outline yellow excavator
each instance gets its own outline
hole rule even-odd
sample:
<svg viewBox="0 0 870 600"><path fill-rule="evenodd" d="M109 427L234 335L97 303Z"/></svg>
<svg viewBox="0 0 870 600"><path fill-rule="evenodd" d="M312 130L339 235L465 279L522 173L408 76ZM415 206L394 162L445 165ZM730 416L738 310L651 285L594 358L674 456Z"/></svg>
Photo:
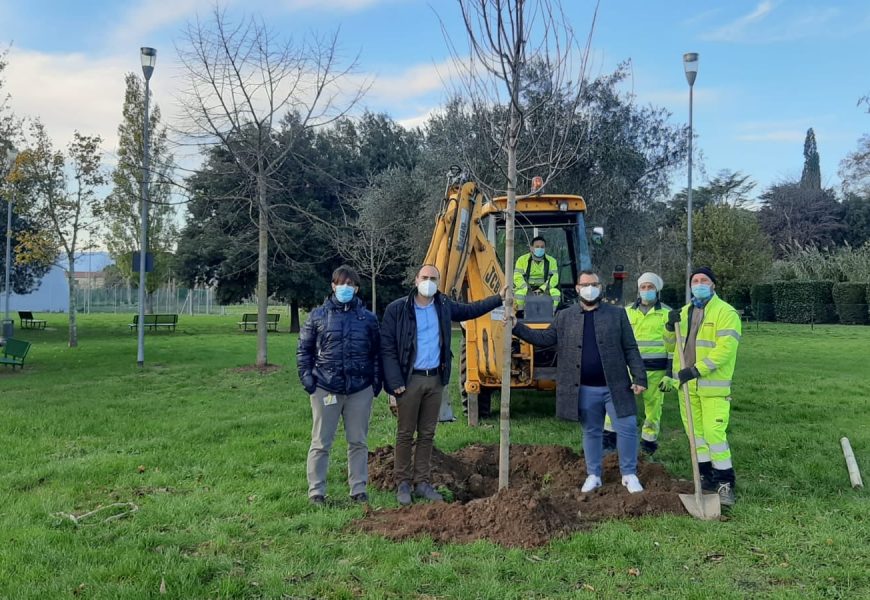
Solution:
<svg viewBox="0 0 870 600"><path fill-rule="evenodd" d="M450 168L446 190L424 262L436 266L441 274L439 290L451 298L466 302L481 300L499 292L506 282L504 266L504 232L507 197L487 198L479 187L458 166ZM575 282L579 272L592 267L589 240L600 241L604 231L599 228L588 228L585 221L586 203L582 197L574 195L534 193L518 197L515 216L515 256L525 253L532 237L540 235L546 238L548 254L556 258L559 269L559 285L562 296L560 307L576 302ZM463 339L460 354L460 393L467 411L469 426L478 425L479 412L488 415L492 393L500 389L502 377L502 345L504 308L463 324ZM556 357L553 349L537 349L515 338L510 367L511 387L548 391L555 390ZM553 321L554 309L551 297L530 295L526 299L523 321L531 328L545 328ZM606 301L621 303L625 272L618 265L613 274L613 282L605 287Z"/></svg>

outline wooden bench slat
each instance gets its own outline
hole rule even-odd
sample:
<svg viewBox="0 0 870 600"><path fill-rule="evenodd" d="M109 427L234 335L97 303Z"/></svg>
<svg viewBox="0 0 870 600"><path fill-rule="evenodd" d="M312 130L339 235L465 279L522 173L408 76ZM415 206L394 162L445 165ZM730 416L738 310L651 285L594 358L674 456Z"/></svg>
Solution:
<svg viewBox="0 0 870 600"><path fill-rule="evenodd" d="M13 371L16 366L23 368L25 359L32 345L30 342L25 341L12 338L6 339L6 344L3 348L3 355L0 359L0 364L13 366Z"/></svg>
<svg viewBox="0 0 870 600"><path fill-rule="evenodd" d="M257 319L258 315L255 313L244 313L242 316L242 321L237 322L237 326L244 331L257 331ZM267 331L277 331L277 327L280 317L280 313L267 313L266 320Z"/></svg>

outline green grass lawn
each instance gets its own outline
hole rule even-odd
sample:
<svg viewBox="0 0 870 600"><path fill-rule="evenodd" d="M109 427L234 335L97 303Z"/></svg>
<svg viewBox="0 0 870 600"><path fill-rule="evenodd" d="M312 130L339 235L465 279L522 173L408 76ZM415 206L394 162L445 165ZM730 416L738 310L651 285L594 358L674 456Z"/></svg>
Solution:
<svg viewBox="0 0 870 600"><path fill-rule="evenodd" d="M343 530L363 510L347 501L345 443L335 444L329 492L336 505L321 510L308 506L304 464L309 441L310 409L295 372L295 336L270 333L270 360L282 367L271 375L233 370L254 361L255 336L236 332L235 317L181 317L178 331L146 335L146 369L135 367L136 336L127 332L128 315L80 316L80 348L67 349L64 316L50 315L48 331L17 331L34 344L24 372L0 371L0 598L493 598L612 597L622 594L645 598L870 597L870 495L851 490L838 438L849 436L866 480L870 475L870 327L763 325L746 331L738 361L730 437L738 476L738 503L727 522L699 522L687 516L610 522L531 551L509 550L487 543L439 546L426 539L397 543ZM517 443L579 445L579 427L551 418L552 401L529 393L517 399L511 437ZM675 396L666 405L660 458L679 476L690 477L687 444L680 428ZM497 426L471 429L460 422L438 427L437 446L452 451L472 442L498 442ZM81 513L116 502L134 502L137 513L116 521L75 524L57 513ZM394 422L382 397L374 410L369 447L393 443ZM396 507L392 494L372 490L373 507Z"/></svg>

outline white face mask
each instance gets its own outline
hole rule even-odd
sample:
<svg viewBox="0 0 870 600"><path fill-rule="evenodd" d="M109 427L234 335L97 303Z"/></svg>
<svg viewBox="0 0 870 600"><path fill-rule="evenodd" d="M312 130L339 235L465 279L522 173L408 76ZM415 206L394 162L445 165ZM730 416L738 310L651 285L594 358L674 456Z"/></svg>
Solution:
<svg viewBox="0 0 870 600"><path fill-rule="evenodd" d="M437 282L430 280L422 280L417 285L417 289L419 294L424 297L429 298L433 297L437 291Z"/></svg>
<svg viewBox="0 0 870 600"><path fill-rule="evenodd" d="M582 299L588 302L593 302L599 298L601 291L599 287L589 285L579 286L579 294Z"/></svg>

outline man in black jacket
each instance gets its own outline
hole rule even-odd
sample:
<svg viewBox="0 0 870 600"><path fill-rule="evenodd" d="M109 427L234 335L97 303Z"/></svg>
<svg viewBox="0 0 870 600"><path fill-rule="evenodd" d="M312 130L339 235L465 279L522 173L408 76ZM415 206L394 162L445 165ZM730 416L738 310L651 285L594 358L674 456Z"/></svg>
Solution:
<svg viewBox="0 0 870 600"><path fill-rule="evenodd" d="M520 323L516 324L513 331L514 335L539 347L556 346L558 359L556 378L556 408L558 417L575 421L580 420L583 430L583 447L588 477L580 490L586 494L602 486L602 438L605 414L610 416L616 430L622 483L630 493L640 493L644 490L636 474L638 443L635 396L646 390L647 378L643 361L624 308L601 303L601 284L595 272L584 271L579 274L576 287L581 302L557 313L554 322L545 330L533 330Z"/></svg>
<svg viewBox="0 0 870 600"><path fill-rule="evenodd" d="M382 373L380 359L380 337L377 319L357 296L360 280L355 270L347 266L342 266L334 271L332 278L333 292L323 305L313 310L300 333L297 352L298 373L303 387L310 396L313 417L312 436L307 463L309 498L312 504L321 505L325 502L329 454L340 418L344 421L345 434L348 444L348 480L352 500L362 503L367 502L368 453L367 440L373 397L379 394L382 386Z"/></svg>
<svg viewBox="0 0 870 600"><path fill-rule="evenodd" d="M406 297L394 301L387 307L381 326L382 357L385 389L397 398L398 414L397 437L395 451L395 477L397 484L397 499L403 506L411 503L412 483L416 484L413 491L415 496L434 501L441 501L443 497L430 484L431 457L435 431L437 424L443 388L449 382L452 361L451 342L451 323L476 319L501 305L502 299L498 294L472 304L457 303L438 292L439 272L433 265L424 265L415 277L416 289ZM412 468L412 449L415 431L417 439Z"/></svg>

